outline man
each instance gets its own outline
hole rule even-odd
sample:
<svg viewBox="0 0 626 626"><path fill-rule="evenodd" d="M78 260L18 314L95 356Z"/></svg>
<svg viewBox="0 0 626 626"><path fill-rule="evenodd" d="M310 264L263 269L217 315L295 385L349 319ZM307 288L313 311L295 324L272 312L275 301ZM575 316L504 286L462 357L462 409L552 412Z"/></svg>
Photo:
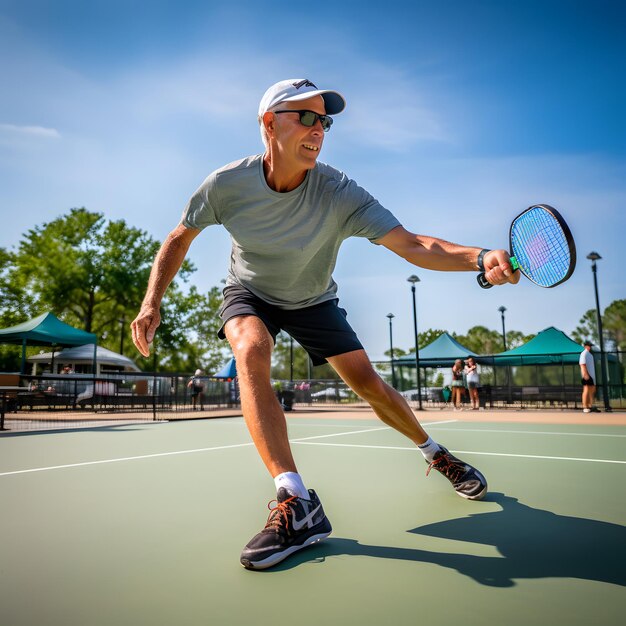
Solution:
<svg viewBox="0 0 626 626"><path fill-rule="evenodd" d="M584 341L584 350L580 353L579 363L581 371L582 397L583 412L588 413L592 411L595 397L596 387L595 381L596 379L594 358L591 350L592 344L590 340Z"/></svg>
<svg viewBox="0 0 626 626"><path fill-rule="evenodd" d="M204 411L203 402L204 383L202 379L203 373L202 369L196 369L194 376L189 379L187 386L191 391L192 395L192 408L195 412L199 400L200 410Z"/></svg>
<svg viewBox="0 0 626 626"><path fill-rule="evenodd" d="M306 78L278 82L264 93L257 115L266 152L228 165L211 174L190 199L179 225L169 234L156 257L141 310L131 326L135 344L145 357L160 321L159 305L166 289L180 267L193 239L208 225L223 224L232 238L231 262L220 315L224 323L219 335L229 341L237 362L243 416L257 450L275 482L278 498L265 527L244 548L240 562L250 570L271 567L292 553L331 534L331 526L315 491L306 489L291 452L284 414L270 384L270 359L277 333L283 328L307 350L314 364L329 362L347 384L370 405L381 420L413 440L429 464L447 477L461 497L480 500L487 491L487 482L479 472L430 439L403 398L377 375L338 302L332 274L341 242L351 236L366 237L420 267L448 271L484 271L491 284L517 283L520 275L512 272L507 251L459 246L443 240L409 233L376 199L341 172L317 160L334 115L345 109L344 97L336 91L319 89Z"/></svg>

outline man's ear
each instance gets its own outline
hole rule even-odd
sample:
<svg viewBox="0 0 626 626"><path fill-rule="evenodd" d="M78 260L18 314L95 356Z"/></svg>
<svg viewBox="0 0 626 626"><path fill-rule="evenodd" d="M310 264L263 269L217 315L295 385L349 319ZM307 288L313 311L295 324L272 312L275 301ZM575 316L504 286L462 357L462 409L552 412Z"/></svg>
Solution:
<svg viewBox="0 0 626 626"><path fill-rule="evenodd" d="M267 133L272 134L275 128L275 117L274 113L268 111L263 114L262 120Z"/></svg>

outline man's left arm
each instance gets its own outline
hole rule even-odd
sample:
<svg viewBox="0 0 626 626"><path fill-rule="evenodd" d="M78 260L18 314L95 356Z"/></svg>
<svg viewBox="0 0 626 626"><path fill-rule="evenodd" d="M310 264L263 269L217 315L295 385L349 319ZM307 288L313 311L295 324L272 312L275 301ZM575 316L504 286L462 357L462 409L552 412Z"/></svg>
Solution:
<svg viewBox="0 0 626 626"><path fill-rule="evenodd" d="M427 269L443 271L480 271L477 262L482 248L462 246L437 238L415 234L408 231L401 226L397 226L382 237L376 240L378 244L382 245L414 265ZM497 285L519 282L520 272L514 272L511 266L509 254L506 250L490 250L483 257L485 276L490 283Z"/></svg>

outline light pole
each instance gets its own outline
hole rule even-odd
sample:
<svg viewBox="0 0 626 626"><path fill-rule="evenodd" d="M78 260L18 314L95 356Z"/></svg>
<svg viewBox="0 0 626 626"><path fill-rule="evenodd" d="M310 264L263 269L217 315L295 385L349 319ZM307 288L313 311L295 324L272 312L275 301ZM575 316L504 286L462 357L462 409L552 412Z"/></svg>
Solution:
<svg viewBox="0 0 626 626"><path fill-rule="evenodd" d="M125 318L123 317L118 320L120 323L120 354L123 355L123 348L124 334Z"/></svg>
<svg viewBox="0 0 626 626"><path fill-rule="evenodd" d="M417 377L418 403L419 410L423 410L422 404L421 385L421 379L419 363L419 352L417 324L416 292L415 283L420 282L420 280L417 275L412 275L406 280L411 283L413 307L414 335L415 345L415 358Z"/></svg>
<svg viewBox="0 0 626 626"><path fill-rule="evenodd" d="M605 412L611 412L608 390L608 379L604 347L602 322L597 281L597 272L596 261L602 258L597 252L593 251L585 257L591 261L594 285L596 308L597 324L599 337L602 379L603 397Z"/></svg>
<svg viewBox="0 0 626 626"><path fill-rule="evenodd" d="M396 382L394 361L393 346L392 319L395 317L393 313L388 313L386 317L389 319L389 330L390 352L391 367L392 377L392 386L395 390L396 386Z"/></svg>
<svg viewBox="0 0 626 626"><path fill-rule="evenodd" d="M508 348L507 347L506 335L505 324L505 315L506 307L500 306L498 309L501 314L502 328L502 334L504 350L506 352ZM508 402L512 404L512 383L511 368L506 366L506 374L508 389Z"/></svg>
<svg viewBox="0 0 626 626"><path fill-rule="evenodd" d="M506 307L502 306L501 305L498 309L501 314L502 328L502 335L503 341L504 351L507 351L506 333L505 330L505 315Z"/></svg>

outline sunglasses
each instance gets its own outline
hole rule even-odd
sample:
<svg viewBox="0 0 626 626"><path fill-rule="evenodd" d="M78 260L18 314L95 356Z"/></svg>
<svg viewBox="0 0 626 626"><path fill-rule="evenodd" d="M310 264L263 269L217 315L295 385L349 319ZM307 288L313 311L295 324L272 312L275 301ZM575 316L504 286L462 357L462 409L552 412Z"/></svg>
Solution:
<svg viewBox="0 0 626 626"><path fill-rule="evenodd" d="M318 118L325 133L328 132L334 120L329 115L321 115L309 110L280 110L273 113L299 113L299 120L301 124L307 127L311 127L315 125Z"/></svg>

